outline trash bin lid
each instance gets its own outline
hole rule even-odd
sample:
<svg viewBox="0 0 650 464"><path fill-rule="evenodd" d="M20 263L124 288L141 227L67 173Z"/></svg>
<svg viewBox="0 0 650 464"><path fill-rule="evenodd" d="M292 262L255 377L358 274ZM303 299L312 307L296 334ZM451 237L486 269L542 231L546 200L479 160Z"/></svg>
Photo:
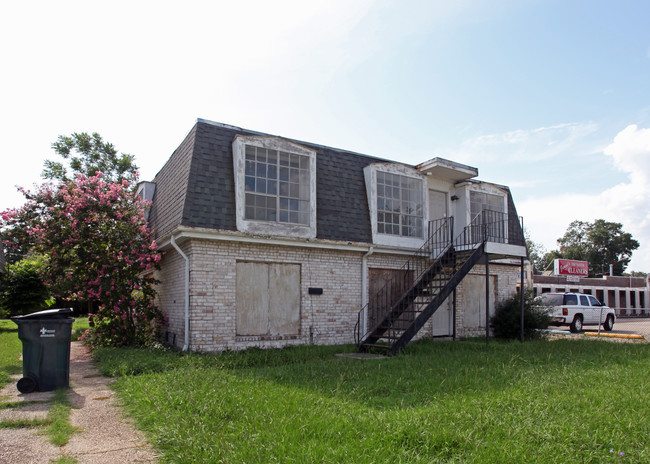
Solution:
<svg viewBox="0 0 650 464"><path fill-rule="evenodd" d="M67 318L71 316L73 312L73 308L62 308L60 309L51 309L40 311L26 315L10 317L13 320L38 319L58 319Z"/></svg>

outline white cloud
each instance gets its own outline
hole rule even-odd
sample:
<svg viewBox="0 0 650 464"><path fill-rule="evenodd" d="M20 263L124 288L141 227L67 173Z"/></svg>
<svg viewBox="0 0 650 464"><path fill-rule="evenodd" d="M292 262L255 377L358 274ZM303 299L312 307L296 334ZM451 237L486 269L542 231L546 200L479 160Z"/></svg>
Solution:
<svg viewBox="0 0 650 464"><path fill-rule="evenodd" d="M545 160L566 154L575 155L590 154L591 150L577 152L579 146L584 143L587 138L598 130L598 124L590 123L568 123L542 127L527 130L521 129L503 133L484 135L465 140L454 154L455 158L468 163L505 162L527 162Z"/></svg>
<svg viewBox="0 0 650 464"><path fill-rule="evenodd" d="M612 157L615 168L628 174L627 181L606 189L597 195L582 194L577 192L530 198L518 202L518 212L526 217L527 227L534 240L542 243L549 249L557 248L556 240L563 235L571 221L576 220L592 221L599 218L622 223L625 231L631 233L640 243L640 248L634 252L629 270L650 271L650 129L640 129L635 125L630 125L618 133L611 144L604 149L605 154Z"/></svg>

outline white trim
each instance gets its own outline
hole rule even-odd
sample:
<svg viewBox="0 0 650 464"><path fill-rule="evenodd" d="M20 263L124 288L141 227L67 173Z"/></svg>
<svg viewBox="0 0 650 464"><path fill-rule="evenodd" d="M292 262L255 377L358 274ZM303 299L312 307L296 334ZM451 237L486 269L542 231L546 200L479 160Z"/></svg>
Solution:
<svg viewBox="0 0 650 464"><path fill-rule="evenodd" d="M190 347L190 313L189 309L190 303L189 304L190 294L190 259L177 244L175 240L175 236L171 234L170 242L171 246L178 252L185 262L185 271L184 275L185 279L184 296L184 345L181 351L188 351Z"/></svg>
<svg viewBox="0 0 650 464"><path fill-rule="evenodd" d="M514 245L487 241L485 245L485 252L488 254L504 255L508 256L527 257L527 248L524 246Z"/></svg>
<svg viewBox="0 0 650 464"><path fill-rule="evenodd" d="M232 145L233 151L233 160L236 206L236 224L239 231L252 233L282 235L305 238L316 238L316 152L306 147L279 137L267 136L248 136L236 135ZM309 225L293 224L275 222L259 221L245 219L245 145L250 145L263 148L278 150L309 157L310 199Z"/></svg>
<svg viewBox="0 0 650 464"><path fill-rule="evenodd" d="M381 245L418 249L424 244L429 217L429 212L428 185L426 176L413 168L399 163L374 163L364 167L364 174L371 225L372 239L374 244ZM395 174L417 179L421 181L423 214L422 237L419 238L388 234L378 233L377 222L377 171Z"/></svg>
<svg viewBox="0 0 650 464"><path fill-rule="evenodd" d="M467 225L471 223L471 192L483 193L496 196L502 196L503 200L503 213L507 215L508 213L508 195L507 191L493 184L484 182L478 183L470 183L466 184L468 193L466 197Z"/></svg>
<svg viewBox="0 0 650 464"><path fill-rule="evenodd" d="M250 235L237 232L209 229L192 228L180 226L171 232L175 238L176 243L189 239L195 239L256 244L261 245L273 245L295 247L361 252L366 253L372 247L375 254L380 253L407 256L411 256L418 248L412 248L385 246L379 247L373 244L357 242L341 242L325 240L303 240L291 237ZM165 249L171 245L170 236L165 236L159 242L158 249Z"/></svg>

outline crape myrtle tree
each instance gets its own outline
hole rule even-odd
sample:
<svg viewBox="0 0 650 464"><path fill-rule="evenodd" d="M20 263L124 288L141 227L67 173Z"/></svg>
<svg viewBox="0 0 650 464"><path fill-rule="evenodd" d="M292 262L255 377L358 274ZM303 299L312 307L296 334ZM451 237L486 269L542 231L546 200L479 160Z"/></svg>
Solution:
<svg viewBox="0 0 650 464"><path fill-rule="evenodd" d="M96 303L97 313L89 315L95 325L86 336L91 345L147 345L156 341L165 322L162 314L154 304L155 294L153 272L161 258L151 232L144 219L145 203L134 194L131 181L124 179L120 182L107 182L99 171L91 177L78 173L74 180L43 184L34 193L20 188L27 201L21 208L3 211L1 226L10 233L4 245L19 243L45 258L44 282L58 299L90 301Z"/></svg>
<svg viewBox="0 0 650 464"><path fill-rule="evenodd" d="M104 140L100 134L96 133L79 132L68 135L60 135L56 141L51 146L55 153L59 156L61 160L45 160L42 175L44 179L56 182L68 182L74 179L78 173L90 178L97 172L102 172L104 181L108 183L119 182L126 179L131 181L137 177L137 167L134 161L134 156L118 152L114 145ZM7 262L11 264L16 263L28 255L30 247L28 242L20 241L28 238L21 230L5 229L3 236L5 247L5 255ZM131 183L132 188L135 183Z"/></svg>
<svg viewBox="0 0 650 464"><path fill-rule="evenodd" d="M137 172L137 167L134 163L134 156L127 154L119 154L116 148L110 143L104 141L100 134L83 132L65 136L61 135L56 142L52 144L52 148L65 162L46 160L44 164L43 177L50 180L70 181L78 174L82 174L88 177L94 176L96 172L103 172L105 182L120 182L125 179L130 180Z"/></svg>

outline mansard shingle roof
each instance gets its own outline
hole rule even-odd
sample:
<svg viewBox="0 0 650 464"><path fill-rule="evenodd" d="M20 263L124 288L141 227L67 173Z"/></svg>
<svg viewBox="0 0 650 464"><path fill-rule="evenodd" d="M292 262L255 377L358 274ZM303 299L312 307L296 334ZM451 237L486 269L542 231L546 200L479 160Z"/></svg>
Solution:
<svg viewBox="0 0 650 464"><path fill-rule="evenodd" d="M236 231L235 200L232 143L236 135L269 135L198 119L195 126L154 179L156 189L149 218L150 224L159 238L179 226ZM370 223L363 168L369 164L386 160L295 140L290 140L317 151L317 238L331 240L371 243Z"/></svg>
<svg viewBox="0 0 650 464"><path fill-rule="evenodd" d="M236 231L235 200L232 143L236 135L270 135L199 119L187 136L153 180L156 186L153 202L149 215L149 222L157 237L164 236L180 225L190 227ZM317 238L338 241L372 243L370 217L363 170L367 165L387 160L291 139L286 139L317 151L317 178ZM516 217L517 213L508 188L508 206L510 217Z"/></svg>

